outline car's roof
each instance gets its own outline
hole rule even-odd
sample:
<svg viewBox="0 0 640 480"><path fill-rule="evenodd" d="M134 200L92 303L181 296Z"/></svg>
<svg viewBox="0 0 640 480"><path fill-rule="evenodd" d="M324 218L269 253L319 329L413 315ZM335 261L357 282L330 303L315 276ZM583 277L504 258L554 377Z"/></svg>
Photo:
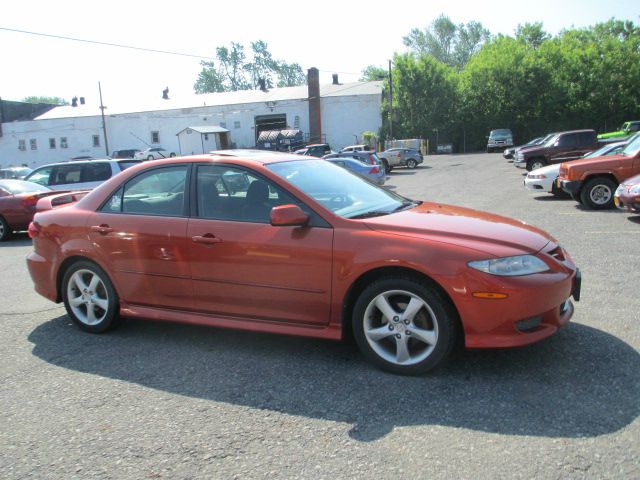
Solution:
<svg viewBox="0 0 640 480"><path fill-rule="evenodd" d="M35 170L45 167L57 166L64 165L77 165L88 164L103 163L107 163L115 162L113 163L130 162L135 159L123 159L101 158L94 158L96 159L76 160L64 161L60 162L52 163L39 166L34 169Z"/></svg>
<svg viewBox="0 0 640 480"><path fill-rule="evenodd" d="M223 159L231 157L239 159L245 159L259 162L264 164L292 160L297 160L308 159L295 154L286 152L278 152L265 150L245 149L232 149L226 150L211 151L209 156L204 156L205 159ZM187 158L193 159L193 157L184 157Z"/></svg>

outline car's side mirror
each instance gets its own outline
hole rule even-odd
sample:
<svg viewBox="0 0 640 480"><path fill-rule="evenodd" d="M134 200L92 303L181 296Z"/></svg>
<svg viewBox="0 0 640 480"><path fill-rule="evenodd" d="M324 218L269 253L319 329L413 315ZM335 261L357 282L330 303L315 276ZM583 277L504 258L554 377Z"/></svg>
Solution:
<svg viewBox="0 0 640 480"><path fill-rule="evenodd" d="M309 220L309 215L302 210L299 206L292 204L273 207L271 211L271 226L305 226Z"/></svg>

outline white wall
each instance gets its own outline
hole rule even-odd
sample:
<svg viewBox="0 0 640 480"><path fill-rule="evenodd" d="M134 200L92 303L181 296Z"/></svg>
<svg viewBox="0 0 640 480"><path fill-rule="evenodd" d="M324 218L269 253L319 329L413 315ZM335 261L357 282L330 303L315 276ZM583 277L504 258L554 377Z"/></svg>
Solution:
<svg viewBox="0 0 640 480"><path fill-rule="evenodd" d="M177 133L189 126L222 125L228 129L230 142L237 148L253 148L255 144L255 115L286 114L288 127L295 128L295 116L299 121L297 128L309 133L308 103L306 99L277 101L270 107L263 102L237 105L213 106L106 116L109 151L132 148L144 149L150 146L161 146L171 152L180 153ZM82 155L105 156L104 138L100 116L3 123L4 136L0 138L0 167L25 164L32 168L49 163L68 160L72 157ZM369 130L377 132L381 124L379 94L362 96L322 97L321 104L323 133L334 150L355 143L357 135L360 142L362 132ZM159 144L151 144L153 130L159 132ZM92 135L100 135L100 147L93 147ZM60 149L60 137L67 137L68 148ZM18 139L25 139L26 151L18 150ZM30 150L30 138L37 140L37 150ZM49 149L49 138L56 138L56 149ZM183 147L184 154L188 151Z"/></svg>

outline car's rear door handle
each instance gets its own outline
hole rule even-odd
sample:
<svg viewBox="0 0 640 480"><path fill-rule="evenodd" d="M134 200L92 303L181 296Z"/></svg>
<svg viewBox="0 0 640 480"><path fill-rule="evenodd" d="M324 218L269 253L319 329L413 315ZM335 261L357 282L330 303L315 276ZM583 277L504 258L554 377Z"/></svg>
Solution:
<svg viewBox="0 0 640 480"><path fill-rule="evenodd" d="M192 237L192 241L196 243L200 243L210 245L223 242L221 241L223 240L219 238L214 236L213 234L208 233L201 236L197 235Z"/></svg>
<svg viewBox="0 0 640 480"><path fill-rule="evenodd" d="M106 223L98 226L92 226L91 229L92 231L105 235L109 233L113 232L113 228L109 227Z"/></svg>

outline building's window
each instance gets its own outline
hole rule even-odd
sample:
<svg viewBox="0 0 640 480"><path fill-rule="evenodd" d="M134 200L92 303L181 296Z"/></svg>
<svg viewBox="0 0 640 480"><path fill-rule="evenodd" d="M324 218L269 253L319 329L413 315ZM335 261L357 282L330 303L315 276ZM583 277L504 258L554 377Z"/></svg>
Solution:
<svg viewBox="0 0 640 480"><path fill-rule="evenodd" d="M241 124L240 121L234 121L234 128L237 129L241 128Z"/></svg>
<svg viewBox="0 0 640 480"><path fill-rule="evenodd" d="M100 145L100 136L98 135L93 135L93 146L95 147L99 147Z"/></svg>
<svg viewBox="0 0 640 480"><path fill-rule="evenodd" d="M226 128L226 122L220 122L219 126L223 128Z"/></svg>
<svg viewBox="0 0 640 480"><path fill-rule="evenodd" d="M18 147L20 151L26 151L26 141L24 140L19 140L18 143Z"/></svg>
<svg viewBox="0 0 640 480"><path fill-rule="evenodd" d="M294 127L295 129L299 129L300 127L300 116L296 115L294 118Z"/></svg>
<svg viewBox="0 0 640 480"><path fill-rule="evenodd" d="M159 131L152 131L151 134L151 142L154 143L160 143L159 136Z"/></svg>
<svg viewBox="0 0 640 480"><path fill-rule="evenodd" d="M61 148L65 149L68 148L67 139L67 137L60 137L60 148Z"/></svg>
<svg viewBox="0 0 640 480"><path fill-rule="evenodd" d="M204 140L207 141L209 140L209 136L206 132L204 135Z"/></svg>
<svg viewBox="0 0 640 480"><path fill-rule="evenodd" d="M30 146L31 150L37 150L37 140L35 139L30 139Z"/></svg>
<svg viewBox="0 0 640 480"><path fill-rule="evenodd" d="M55 149L56 147L56 139L54 138L49 138L49 148L51 149Z"/></svg>

